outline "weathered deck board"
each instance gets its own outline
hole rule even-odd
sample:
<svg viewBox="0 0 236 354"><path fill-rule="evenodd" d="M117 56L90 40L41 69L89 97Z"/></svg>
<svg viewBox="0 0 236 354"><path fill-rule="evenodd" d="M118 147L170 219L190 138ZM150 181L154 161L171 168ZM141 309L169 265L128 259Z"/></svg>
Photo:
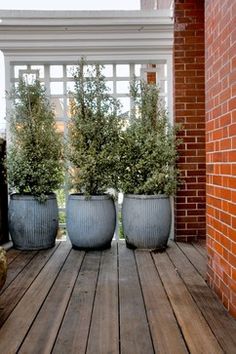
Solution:
<svg viewBox="0 0 236 354"><path fill-rule="evenodd" d="M86 352L87 340L90 327L90 324L94 300L100 264L101 252L91 252L86 254L69 303L66 313L53 350L53 354L69 354L78 353L83 354Z"/></svg>
<svg viewBox="0 0 236 354"><path fill-rule="evenodd" d="M206 261L202 255L199 256L199 253L191 244L187 243L179 242L178 245L182 251L188 258L189 260L194 266L197 270L202 276L202 277L206 278Z"/></svg>
<svg viewBox="0 0 236 354"><path fill-rule="evenodd" d="M161 283L151 256L149 252L135 251L141 281L147 313L149 320L155 351L155 352L166 353L173 353L177 354L184 353L189 353L186 347L181 333L166 294ZM168 331L171 336L165 336Z"/></svg>
<svg viewBox="0 0 236 354"><path fill-rule="evenodd" d="M104 353L114 354L119 353L119 331L118 298L118 283L117 260L117 248L115 244L110 250L106 250L102 252L100 271L98 279L96 294L92 316L87 348L86 352L87 354Z"/></svg>
<svg viewBox="0 0 236 354"><path fill-rule="evenodd" d="M68 302L76 280L84 256L84 252L77 252L72 249L64 264L56 280L32 326L29 331L25 340L19 351L22 354L27 354L31 353L33 354L50 353L52 349L66 309Z"/></svg>
<svg viewBox="0 0 236 354"><path fill-rule="evenodd" d="M207 259L206 243L206 241L199 241L197 242L193 242L192 244L205 259Z"/></svg>
<svg viewBox="0 0 236 354"><path fill-rule="evenodd" d="M25 252L22 251L9 265L7 274L7 278L5 284L0 293L1 294L11 283L20 273L29 262L33 259L37 252L36 251L28 252L29 251Z"/></svg>
<svg viewBox="0 0 236 354"><path fill-rule="evenodd" d="M195 301L208 323L224 351L228 353L233 354L236 352L236 322L225 310L222 304L218 301L217 297L213 295L211 289L207 285L203 278L195 271L193 266L183 254L173 241L171 246L168 250L168 254L177 270Z"/></svg>
<svg viewBox="0 0 236 354"><path fill-rule="evenodd" d="M147 318L138 276L135 262L134 253L130 250L126 248L125 244L119 246L119 293L120 315L120 332L121 354L140 354L147 353L151 354L154 353L153 347L148 325Z"/></svg>
<svg viewBox="0 0 236 354"><path fill-rule="evenodd" d="M2 326L5 321L20 300L31 284L45 265L51 256L56 250L59 245L58 243L53 249L42 251L37 254L24 268L19 274L17 278L15 278L7 288L3 292L0 297L0 326Z"/></svg>
<svg viewBox="0 0 236 354"><path fill-rule="evenodd" d="M7 259L8 265L22 252L18 250L11 248L13 249L9 249L7 252Z"/></svg>
<svg viewBox="0 0 236 354"><path fill-rule="evenodd" d="M0 298L0 354L28 353L63 354L106 354L110 353L131 354L145 354L158 353L163 354L194 353L221 353L234 354L236 345L236 321L230 317L203 279L206 260L204 246L176 244L172 242L166 253L158 254L145 251L127 250L123 241L118 245L114 242L111 249L103 251L83 252L72 250L70 242L60 242L58 246L50 250L31 252L10 251L9 278Z"/></svg>
<svg viewBox="0 0 236 354"><path fill-rule="evenodd" d="M54 254L38 276L14 310L3 325L0 332L0 353L4 353L11 354L16 352L19 348L32 323L48 293L58 274L70 250L71 246L65 243L60 246L58 251Z"/></svg>
<svg viewBox="0 0 236 354"><path fill-rule="evenodd" d="M207 347L207 353L212 354L223 353L223 352L211 330L207 324L202 314L195 303L182 280L177 273L166 253L152 255L154 256L155 263L169 298L177 319L183 332L186 342L191 353L196 354L205 353Z"/></svg>

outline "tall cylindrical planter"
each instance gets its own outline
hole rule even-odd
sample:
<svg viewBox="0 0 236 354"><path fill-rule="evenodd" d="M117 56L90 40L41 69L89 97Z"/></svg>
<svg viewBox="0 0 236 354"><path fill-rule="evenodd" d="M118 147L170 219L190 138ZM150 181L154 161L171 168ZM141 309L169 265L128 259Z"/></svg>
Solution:
<svg viewBox="0 0 236 354"><path fill-rule="evenodd" d="M162 195L129 195L124 196L122 211L122 221L124 234L126 239L126 243L128 247L133 248L149 249L158 250L162 250L166 248L171 228L171 206L169 197Z"/></svg>
<svg viewBox="0 0 236 354"><path fill-rule="evenodd" d="M13 243L15 248L22 250L37 250L49 248L54 246L59 223L58 208L56 197L54 194L50 194L45 202L40 202L31 195L12 194L10 198L9 211L9 228Z"/></svg>
<svg viewBox="0 0 236 354"><path fill-rule="evenodd" d="M67 227L68 235L71 241L73 248L82 249L102 249L109 248L114 234L116 223L116 214L114 202L110 196L106 195L92 196L88 198L82 195L77 194L73 194L68 197L67 214Z"/></svg>

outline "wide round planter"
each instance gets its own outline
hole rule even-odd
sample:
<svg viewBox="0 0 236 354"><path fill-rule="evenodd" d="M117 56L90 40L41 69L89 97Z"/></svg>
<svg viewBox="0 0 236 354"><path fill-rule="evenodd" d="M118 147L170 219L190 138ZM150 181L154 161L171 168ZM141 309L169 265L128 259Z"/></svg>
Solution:
<svg viewBox="0 0 236 354"><path fill-rule="evenodd" d="M14 247L21 250L38 250L54 247L58 228L58 209L56 197L54 194L50 194L45 202L40 202L31 195L12 194L10 197L9 212L9 228Z"/></svg>
<svg viewBox="0 0 236 354"><path fill-rule="evenodd" d="M167 246L171 225L171 206L169 197L162 195L131 195L129 194L124 196L122 211L122 224L127 246L131 248L136 248L158 250L164 250Z"/></svg>
<svg viewBox="0 0 236 354"><path fill-rule="evenodd" d="M67 227L68 235L71 241L73 248L82 249L102 249L109 248L114 234L116 222L116 214L114 202L109 195L92 196L88 198L82 195L76 194L71 194L68 199L67 212Z"/></svg>

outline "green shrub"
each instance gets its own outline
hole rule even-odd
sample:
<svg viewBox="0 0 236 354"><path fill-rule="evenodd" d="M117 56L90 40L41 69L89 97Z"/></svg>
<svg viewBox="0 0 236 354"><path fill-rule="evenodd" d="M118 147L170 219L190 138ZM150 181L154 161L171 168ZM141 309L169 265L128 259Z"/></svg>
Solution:
<svg viewBox="0 0 236 354"><path fill-rule="evenodd" d="M28 193L33 195L41 201L45 200L47 195L60 187L63 179L62 144L62 140L60 135L55 128L55 119L53 110L46 96L45 90L37 79L31 84L26 83L23 79L20 79L18 87L13 89L9 96L12 101L12 109L10 117L10 144L8 149L6 165L7 169L8 180L11 190L21 194Z"/></svg>
<svg viewBox="0 0 236 354"><path fill-rule="evenodd" d="M119 138L121 121L118 117L119 109L119 102L110 95L106 83L105 78L102 74L102 66L98 65L87 65L83 58L80 62L74 75L75 85L75 92L71 98L71 118L68 130L68 144L67 155L71 165L70 175L71 187L77 192L83 193L87 196L101 194L107 191L108 188L116 188L118 177L119 145Z"/></svg>
<svg viewBox="0 0 236 354"><path fill-rule="evenodd" d="M177 147L180 141L176 137L177 128L171 125L168 119L168 115L161 98L158 86L154 84L149 84L143 81L134 81L131 85L130 90L134 105L131 114L130 122L127 128L122 134L120 153L120 180L119 182L120 188L124 193L139 194L161 194L172 195L176 192L180 179L179 171L176 166L176 162L178 157L177 151Z"/></svg>

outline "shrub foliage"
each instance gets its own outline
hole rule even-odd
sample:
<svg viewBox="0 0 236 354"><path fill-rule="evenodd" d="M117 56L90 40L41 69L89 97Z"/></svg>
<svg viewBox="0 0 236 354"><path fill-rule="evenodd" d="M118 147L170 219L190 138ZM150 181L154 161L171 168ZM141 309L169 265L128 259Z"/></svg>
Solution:
<svg viewBox="0 0 236 354"><path fill-rule="evenodd" d="M176 166L176 162L178 157L177 151L177 147L180 142L176 137L177 128L173 126L169 123L168 114L160 96L160 91L157 85L147 83L141 80L140 81L134 80L131 85L130 93L133 100L133 107L130 122L126 130L122 134L121 140L120 181L120 188L124 193L139 194L161 194L172 195L176 192L180 179L179 171Z"/></svg>
<svg viewBox="0 0 236 354"><path fill-rule="evenodd" d="M68 129L68 146L67 153L71 166L70 172L71 187L77 192L83 193L88 196L101 194L107 191L107 189L116 187L118 178L119 144L119 138L121 122L118 116L119 110L119 102L110 95L109 90L106 85L105 77L102 74L102 66L98 65L88 65L83 58L79 63L74 74L75 86L75 92L71 97L71 118Z"/></svg>
<svg viewBox="0 0 236 354"><path fill-rule="evenodd" d="M10 144L7 155L7 167L8 181L12 191L15 191L21 194L28 193L32 194L38 199L42 201L46 199L47 194L51 193L61 185L63 178L62 147L62 140L60 135L55 128L55 119L53 110L46 96L45 90L37 79L31 85L21 79L18 86L9 94L12 101L12 109L9 126L10 128Z"/></svg>

